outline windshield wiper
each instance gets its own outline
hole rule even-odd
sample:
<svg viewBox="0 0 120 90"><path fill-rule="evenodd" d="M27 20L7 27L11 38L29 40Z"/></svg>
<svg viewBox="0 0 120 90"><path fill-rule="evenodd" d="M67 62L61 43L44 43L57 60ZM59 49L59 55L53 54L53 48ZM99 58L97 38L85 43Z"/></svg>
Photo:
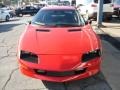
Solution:
<svg viewBox="0 0 120 90"><path fill-rule="evenodd" d="M66 23L63 23L59 24L56 25L65 26L71 27L69 26L74 27L79 27L81 25L71 24Z"/></svg>
<svg viewBox="0 0 120 90"><path fill-rule="evenodd" d="M43 26L46 24L44 23L37 22L33 22L31 23Z"/></svg>
<svg viewBox="0 0 120 90"><path fill-rule="evenodd" d="M65 27L71 27L69 26L74 27L79 27L80 25L73 24L61 23L58 23L54 24L44 24L47 26L58 27L62 27L60 26Z"/></svg>
<svg viewBox="0 0 120 90"><path fill-rule="evenodd" d="M74 27L80 27L81 25L72 24L66 23L52 23L54 24L50 23L43 23L37 22L33 22L31 23L36 24L42 26L57 27L71 27L69 26Z"/></svg>

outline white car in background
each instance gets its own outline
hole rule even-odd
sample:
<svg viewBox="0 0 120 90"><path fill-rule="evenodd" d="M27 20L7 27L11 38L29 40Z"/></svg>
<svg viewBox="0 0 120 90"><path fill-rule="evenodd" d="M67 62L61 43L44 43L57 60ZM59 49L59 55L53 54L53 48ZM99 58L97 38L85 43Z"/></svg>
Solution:
<svg viewBox="0 0 120 90"><path fill-rule="evenodd" d="M14 9L7 7L3 7L5 8L1 8L5 11L3 12L8 12L9 13L11 18L15 16L15 10L12 10Z"/></svg>
<svg viewBox="0 0 120 90"><path fill-rule="evenodd" d="M0 9L0 21L9 21L10 19L10 14L9 13L4 11L3 9Z"/></svg>
<svg viewBox="0 0 120 90"><path fill-rule="evenodd" d="M96 19L97 18L98 6L98 1L100 0L76 0L76 6L82 15L86 15L88 18L92 18ZM104 19L111 20L112 19L113 9L112 0L104 0L103 4L104 2L103 7L103 19L106 20Z"/></svg>

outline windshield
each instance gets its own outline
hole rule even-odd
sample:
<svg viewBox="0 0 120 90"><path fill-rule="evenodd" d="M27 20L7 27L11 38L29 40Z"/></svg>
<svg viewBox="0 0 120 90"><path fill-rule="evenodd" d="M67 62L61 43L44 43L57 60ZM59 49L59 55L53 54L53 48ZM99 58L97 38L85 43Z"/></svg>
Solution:
<svg viewBox="0 0 120 90"><path fill-rule="evenodd" d="M114 4L120 5L120 0L114 0Z"/></svg>
<svg viewBox="0 0 120 90"><path fill-rule="evenodd" d="M84 25L84 20L83 22L82 17L79 16L77 12L78 11L72 10L41 10L41 12L40 10L34 18L33 17L32 23L35 24L43 25L48 26L77 26Z"/></svg>
<svg viewBox="0 0 120 90"><path fill-rule="evenodd" d="M112 2L111 0L103 0L104 5L105 4L108 4ZM94 0L95 3L98 3L99 0Z"/></svg>
<svg viewBox="0 0 120 90"><path fill-rule="evenodd" d="M85 5L87 5L93 2L93 0L79 0L79 3Z"/></svg>
<svg viewBox="0 0 120 90"><path fill-rule="evenodd" d="M58 2L58 6L59 5L69 6L70 4L70 2L68 1L62 1Z"/></svg>
<svg viewBox="0 0 120 90"><path fill-rule="evenodd" d="M83 0L85 5L90 4L88 3L92 3L92 0Z"/></svg>
<svg viewBox="0 0 120 90"><path fill-rule="evenodd" d="M58 5L58 2L54 1L50 1L46 3L49 5Z"/></svg>
<svg viewBox="0 0 120 90"><path fill-rule="evenodd" d="M91 3L98 3L99 0L80 0L79 2L80 4L87 5ZM103 3L106 4L111 3L111 0L103 0ZM120 2L120 0L114 0L119 2Z"/></svg>

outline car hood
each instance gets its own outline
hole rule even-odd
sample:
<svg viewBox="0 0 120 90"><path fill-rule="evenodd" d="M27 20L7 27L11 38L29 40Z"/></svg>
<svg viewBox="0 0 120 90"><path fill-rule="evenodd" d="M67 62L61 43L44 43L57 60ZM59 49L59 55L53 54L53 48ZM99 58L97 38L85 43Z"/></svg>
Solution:
<svg viewBox="0 0 120 90"><path fill-rule="evenodd" d="M98 39L96 35L93 31L89 24L88 26L80 27L61 27L63 28L57 27L42 27L35 25L28 25L25 31L22 35L20 41L19 48L22 50L33 52L37 54L78 54L83 53L94 50L95 49L99 47L99 44Z"/></svg>

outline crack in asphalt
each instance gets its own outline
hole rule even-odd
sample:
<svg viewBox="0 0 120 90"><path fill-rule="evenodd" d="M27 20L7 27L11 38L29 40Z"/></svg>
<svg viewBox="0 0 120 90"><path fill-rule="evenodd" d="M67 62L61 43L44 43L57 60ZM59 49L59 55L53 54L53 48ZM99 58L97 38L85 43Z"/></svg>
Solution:
<svg viewBox="0 0 120 90"><path fill-rule="evenodd" d="M0 57L0 61L1 60L7 57L12 56L18 56L15 54L16 55L11 55L11 53L17 53L15 52L11 52L10 54L10 50L14 48L14 45L11 46L11 47L7 49L7 55Z"/></svg>
<svg viewBox="0 0 120 90"><path fill-rule="evenodd" d="M6 41L4 37L1 42L2 43L7 46L8 45L4 42Z"/></svg>
<svg viewBox="0 0 120 90"><path fill-rule="evenodd" d="M8 46L0 46L1 47L10 47Z"/></svg>
<svg viewBox="0 0 120 90"><path fill-rule="evenodd" d="M1 41L0 43L3 45L0 45L0 47L9 47L5 42Z"/></svg>
<svg viewBox="0 0 120 90"><path fill-rule="evenodd" d="M5 43L5 38L3 38L1 42L1 43Z"/></svg>
<svg viewBox="0 0 120 90"><path fill-rule="evenodd" d="M5 59L3 58L9 57L8 51L10 50L7 50L7 55L0 57L0 60Z"/></svg>
<svg viewBox="0 0 120 90"><path fill-rule="evenodd" d="M5 55L7 56L0 57L0 61L1 60L5 58L10 56L9 55Z"/></svg>
<svg viewBox="0 0 120 90"><path fill-rule="evenodd" d="M18 55L5 55L7 56L0 57L0 61L5 58L9 57L13 57Z"/></svg>
<svg viewBox="0 0 120 90"><path fill-rule="evenodd" d="M11 55L11 53L17 53L15 52L10 52L10 50L14 48L14 45L12 45L7 51L7 53L10 57ZM15 56L16 56L16 55L15 54Z"/></svg>
<svg viewBox="0 0 120 90"><path fill-rule="evenodd" d="M7 85L11 79L12 76L14 72L18 70L18 66L17 68L13 69L10 74L9 77L2 88L2 90L6 90L5 89Z"/></svg>

